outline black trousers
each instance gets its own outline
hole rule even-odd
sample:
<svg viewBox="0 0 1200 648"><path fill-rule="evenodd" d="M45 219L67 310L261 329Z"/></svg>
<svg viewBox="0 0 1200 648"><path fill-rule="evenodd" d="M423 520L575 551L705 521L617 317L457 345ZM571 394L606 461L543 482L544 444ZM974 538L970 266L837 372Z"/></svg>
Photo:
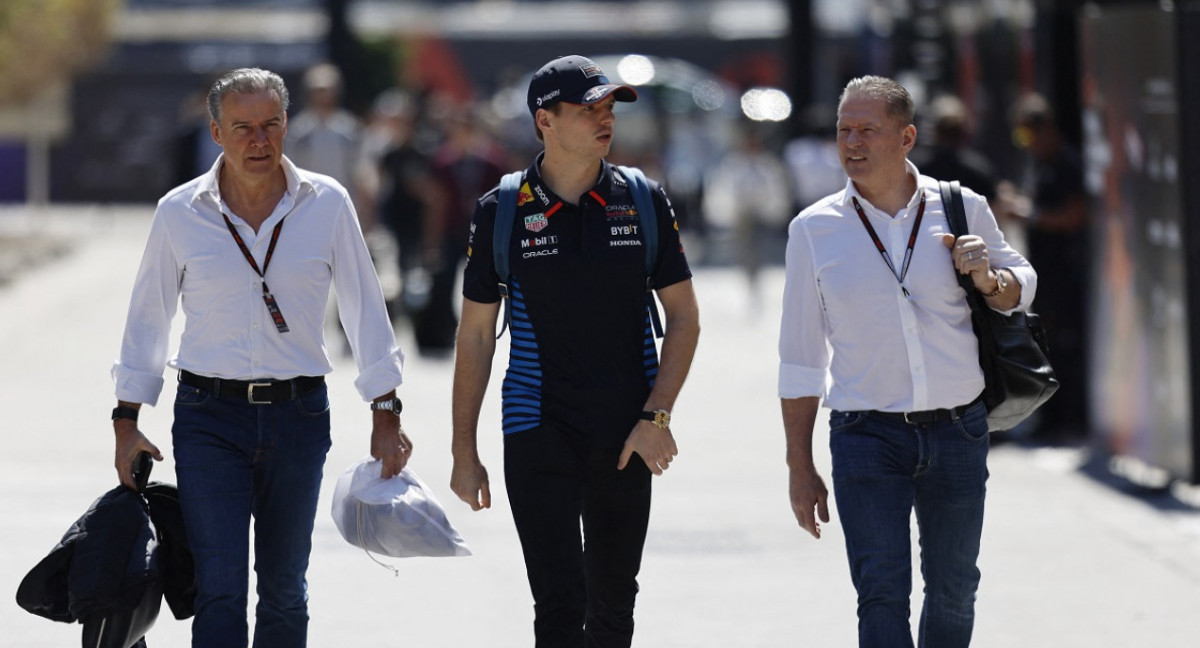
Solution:
<svg viewBox="0 0 1200 648"><path fill-rule="evenodd" d="M505 436L505 473L508 496L522 547L534 603L536 648L628 648L632 643L634 603L638 589L637 580L649 519L652 475L639 456L634 456L622 472L616 469L621 448L596 448L551 425Z"/></svg>

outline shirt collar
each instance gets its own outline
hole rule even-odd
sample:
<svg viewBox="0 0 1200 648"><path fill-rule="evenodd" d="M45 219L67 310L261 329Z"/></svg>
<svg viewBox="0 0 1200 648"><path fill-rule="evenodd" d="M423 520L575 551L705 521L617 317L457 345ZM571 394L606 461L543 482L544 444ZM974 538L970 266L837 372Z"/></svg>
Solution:
<svg viewBox="0 0 1200 648"><path fill-rule="evenodd" d="M548 208L559 202L565 202L546 185L540 174L540 167L545 153L541 151L527 170L521 189L530 193L533 200L543 208ZM624 181L614 172L613 165L603 158L601 164L601 172L596 183L591 190L606 200L613 192L614 185L618 183L624 186Z"/></svg>
<svg viewBox="0 0 1200 648"><path fill-rule="evenodd" d="M207 172L201 176L192 197L193 202L201 200L210 200L217 205L221 204L221 198L219 186L219 173L224 160L224 153L221 153ZM282 156L281 163L285 176L285 180L287 185L285 198L295 199L299 196L302 190L315 190L315 185L286 156Z"/></svg>

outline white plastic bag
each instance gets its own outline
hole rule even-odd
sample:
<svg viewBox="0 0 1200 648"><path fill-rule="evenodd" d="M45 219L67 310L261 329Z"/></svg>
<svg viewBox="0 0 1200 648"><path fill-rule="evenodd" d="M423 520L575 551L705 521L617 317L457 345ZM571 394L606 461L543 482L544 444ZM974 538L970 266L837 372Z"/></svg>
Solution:
<svg viewBox="0 0 1200 648"><path fill-rule="evenodd" d="M346 541L367 551L394 557L416 557L467 556L471 553L462 537L449 522L443 509L430 490L408 466L398 476L385 480L380 477L382 468L381 461L365 457L349 467L339 478L333 495L332 516L339 531Z"/></svg>

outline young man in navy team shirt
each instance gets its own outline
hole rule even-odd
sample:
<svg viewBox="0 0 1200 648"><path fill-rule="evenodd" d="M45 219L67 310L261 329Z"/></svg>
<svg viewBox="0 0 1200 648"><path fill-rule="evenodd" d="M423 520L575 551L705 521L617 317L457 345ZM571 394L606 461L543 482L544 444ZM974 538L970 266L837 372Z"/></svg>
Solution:
<svg viewBox="0 0 1200 648"><path fill-rule="evenodd" d="M650 279L665 313L666 332L659 359L646 305L646 258L639 217L629 185L617 169L605 160L614 136L615 102L637 100L634 89L610 83L596 63L578 55L547 62L531 79L527 100L543 151L521 178L510 246L510 279L497 276L492 250L498 191L491 191L480 200L473 219L454 378L452 490L475 510L490 507L489 477L477 452L477 423L495 349L498 319L502 306L499 283L508 282L512 301L510 362L502 388L505 480L535 602L536 646L630 646L637 580L649 517L652 474L661 475L678 452L670 427L670 413L690 367L699 334L698 308L670 202L658 183L650 183L659 232L656 262Z"/></svg>

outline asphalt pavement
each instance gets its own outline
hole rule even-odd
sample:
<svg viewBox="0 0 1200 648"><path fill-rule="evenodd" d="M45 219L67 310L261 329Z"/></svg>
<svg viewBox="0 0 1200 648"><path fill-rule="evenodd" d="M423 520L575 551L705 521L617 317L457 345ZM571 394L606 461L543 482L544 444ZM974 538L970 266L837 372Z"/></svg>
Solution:
<svg viewBox="0 0 1200 648"><path fill-rule="evenodd" d="M733 269L703 268L695 273L703 330L693 370L672 418L681 453L665 476L655 479L655 500L640 584L635 647L854 647L855 602L836 516L818 541L799 530L788 507L783 437L775 386L781 269L770 269L761 279L765 305L757 311L749 305L744 279ZM975 637L975 647L1182 648L1200 646L1200 509L1186 497L1135 488L1108 476L1105 459L1087 448L1049 449L1007 444L993 448ZM21 579L98 495L116 485L109 414L113 401L109 368L118 353L127 304L152 208L139 207L0 211L0 234L48 236L69 242L70 252L24 268L0 289L0 387L6 451L0 458L0 586L13 596ZM481 452L492 477L493 508L476 514L449 492L451 361L421 358L413 349L410 331L401 326L397 337L408 352L403 421L417 449L410 465L432 488L475 555L461 558L381 559L399 570L395 575L340 538L329 512L336 477L368 451L370 415L352 386L356 373L350 358L337 358L330 382L335 444L328 458L309 577L311 646L531 647L532 605L503 487L498 387L506 341L502 341L481 424ZM0 647L45 648L78 645L81 628L29 615L10 599L0 607ZM175 482L169 448L170 394L157 407L143 409L141 426L169 457L154 468L153 479ZM188 646L190 623L173 619L165 606L148 639L150 646ZM816 440L819 467L828 479L827 429L822 422ZM920 611L919 580L913 605L914 619Z"/></svg>

